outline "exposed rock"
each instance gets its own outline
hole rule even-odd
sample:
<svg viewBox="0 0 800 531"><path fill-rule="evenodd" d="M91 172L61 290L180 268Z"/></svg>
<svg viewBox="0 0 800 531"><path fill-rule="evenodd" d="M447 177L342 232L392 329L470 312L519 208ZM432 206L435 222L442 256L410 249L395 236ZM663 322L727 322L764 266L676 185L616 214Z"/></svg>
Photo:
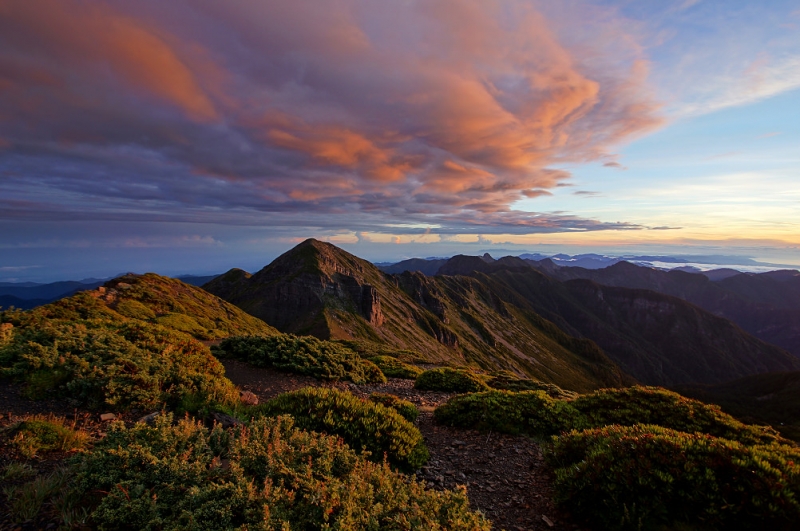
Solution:
<svg viewBox="0 0 800 531"><path fill-rule="evenodd" d="M225 429L230 428L235 426L239 426L244 424L243 422L236 418L226 414L218 412L212 413L212 418Z"/></svg>
<svg viewBox="0 0 800 531"><path fill-rule="evenodd" d="M100 415L100 420L103 421L110 421L116 419L116 415L113 413L104 413Z"/></svg>
<svg viewBox="0 0 800 531"><path fill-rule="evenodd" d="M240 394L240 399L243 404L253 406L258 405L259 401L258 397L253 392L249 391L242 391Z"/></svg>
<svg viewBox="0 0 800 531"><path fill-rule="evenodd" d="M153 412L146 415L140 418L136 421L137 425L139 423L144 423L148 425L152 425L155 423L155 419L162 413L158 412Z"/></svg>

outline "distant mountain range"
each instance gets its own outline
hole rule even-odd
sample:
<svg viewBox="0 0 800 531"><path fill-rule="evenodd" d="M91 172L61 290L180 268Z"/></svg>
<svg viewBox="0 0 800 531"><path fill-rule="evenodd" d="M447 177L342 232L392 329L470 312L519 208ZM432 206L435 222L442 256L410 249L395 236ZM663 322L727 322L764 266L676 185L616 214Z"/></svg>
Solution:
<svg viewBox="0 0 800 531"><path fill-rule="evenodd" d="M235 268L202 287L284 332L314 335L321 338L358 339L416 351L428 362L475 365L488 370L509 370L577 391L632 382L592 341L571 336L539 315L523 301L514 304L477 279L462 277L429 276L408 272L401 275L387 275L370 263L329 244L308 239L253 275Z"/></svg>
<svg viewBox="0 0 800 531"><path fill-rule="evenodd" d="M516 257L503 258L456 256L439 263L441 259L400 262L395 269L404 273L388 273L329 244L308 239L254 275L233 269L203 287L285 332L313 334L323 338L359 338L419 350L431 360L476 364L487 369L508 369L574 389L634 379L647 384L718 383L753 374L800 369L800 359L781 348L758 339L732 323L679 297L638 286L613 286L579 276L579 269L589 276L593 270L560 267L551 260L534 261ZM656 271L620 262L610 269L631 267L635 271ZM711 281L706 276L679 272L709 285ZM430 271L438 264L434 277L422 273L420 269ZM561 270L574 274L574 278L558 277Z"/></svg>
<svg viewBox="0 0 800 531"><path fill-rule="evenodd" d="M686 384L718 384L755 374L800 370L800 272L787 270L756 274L723 269L702 274L677 270L666 271L616 260L604 269L558 265L567 258L467 256L410 260L378 267L327 243L308 239L253 275L237 268L218 276L185 276L181 285L196 284L283 332L314 335L324 339L354 339L417 351L427 362L474 365L490 371L507 370L579 391L636 382L667 386ZM95 289L102 281L0 285L3 306L32 307L79 291ZM600 255L583 255L580 260L592 264L608 259Z"/></svg>

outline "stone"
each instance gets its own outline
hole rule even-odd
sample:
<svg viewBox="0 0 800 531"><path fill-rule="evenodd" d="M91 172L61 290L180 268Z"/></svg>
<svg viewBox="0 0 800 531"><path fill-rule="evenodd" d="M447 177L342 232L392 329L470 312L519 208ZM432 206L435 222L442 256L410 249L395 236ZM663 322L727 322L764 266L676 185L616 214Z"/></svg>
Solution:
<svg viewBox="0 0 800 531"><path fill-rule="evenodd" d="M148 425L153 425L155 421L155 420L160 414L160 412L152 412L140 418L136 421L137 425L139 423L144 423Z"/></svg>
<svg viewBox="0 0 800 531"><path fill-rule="evenodd" d="M253 392L249 391L242 391L240 395L241 402L246 405L254 406L259 404L259 400L257 396Z"/></svg>
<svg viewBox="0 0 800 531"><path fill-rule="evenodd" d="M116 419L116 415L113 413L104 413L100 415L100 420L103 421L110 421Z"/></svg>
<svg viewBox="0 0 800 531"><path fill-rule="evenodd" d="M212 413L212 418L225 429L235 426L243 425L243 422L229 415L223 413L216 412Z"/></svg>

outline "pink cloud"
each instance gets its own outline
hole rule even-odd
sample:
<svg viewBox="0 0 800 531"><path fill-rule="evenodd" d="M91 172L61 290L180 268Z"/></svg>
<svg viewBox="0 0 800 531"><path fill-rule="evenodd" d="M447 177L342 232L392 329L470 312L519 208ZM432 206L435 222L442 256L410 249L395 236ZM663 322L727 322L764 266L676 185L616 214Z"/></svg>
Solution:
<svg viewBox="0 0 800 531"><path fill-rule="evenodd" d="M52 178L51 185L114 201L145 197L155 205L214 209L215 215L306 210L422 222L432 218L552 228L546 222L516 219L509 212L514 201L546 195L570 176L550 165L604 159L615 144L660 126L659 107L647 87L648 65L634 39L609 40L603 25L575 10L555 23L533 1L433 0L422 2L386 2L286 0L104 3L72 0L11 0L0 5L0 137L12 148L19 143L49 156L93 166L76 176ZM570 23L598 36L592 51L570 38ZM142 186L132 186L129 175L136 175Z"/></svg>

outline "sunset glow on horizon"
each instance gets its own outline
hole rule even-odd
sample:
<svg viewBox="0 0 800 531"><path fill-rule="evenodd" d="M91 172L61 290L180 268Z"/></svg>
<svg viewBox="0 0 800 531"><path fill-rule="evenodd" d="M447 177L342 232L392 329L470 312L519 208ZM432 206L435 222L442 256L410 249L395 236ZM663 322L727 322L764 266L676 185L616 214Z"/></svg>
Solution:
<svg viewBox="0 0 800 531"><path fill-rule="evenodd" d="M380 261L491 250L697 254L737 254L763 261L800 266L800 10L794 1L675 0L662 2L495 0L346 0L188 1L0 0L0 281L104 277L125 271L210 274L234 267L257 269L307 236L333 242L364 258Z"/></svg>

